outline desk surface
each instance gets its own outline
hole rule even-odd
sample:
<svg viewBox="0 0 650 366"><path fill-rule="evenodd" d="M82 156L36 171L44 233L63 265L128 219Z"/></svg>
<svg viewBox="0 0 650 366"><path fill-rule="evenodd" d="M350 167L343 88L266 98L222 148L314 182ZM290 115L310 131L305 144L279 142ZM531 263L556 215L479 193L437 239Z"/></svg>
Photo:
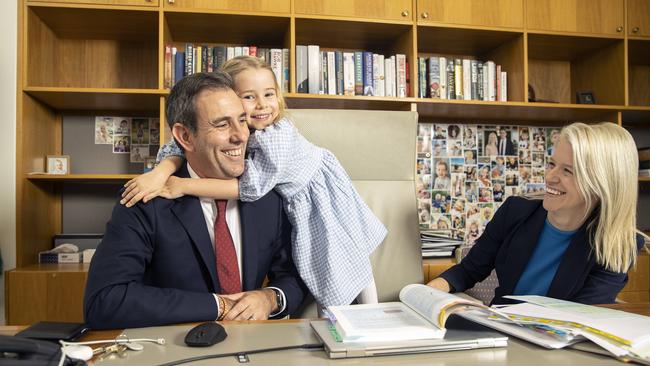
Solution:
<svg viewBox="0 0 650 366"><path fill-rule="evenodd" d="M510 337L508 346L504 348L483 349L381 357L341 359L335 360L329 359L321 350L293 350L249 355L250 365L334 365L338 366L357 365L410 365L463 366L481 363L482 366L497 365L555 366L564 365L621 365L621 362L609 357L570 349L547 350L529 343ZM168 343L164 346L144 342L145 350L138 352L129 352L125 359L113 358L96 362L95 365L156 365L189 357L211 354L226 353L272 347L285 346L292 340L296 344L315 343L319 342L311 330L308 319L273 321L222 322L229 336L225 341L209 348L190 348L185 346L183 340L186 333L194 324L189 324L160 327L128 329L123 332L131 338L155 338L164 337ZM608 307L650 316L650 303L643 304L615 304ZM234 356L191 363L193 365L241 365ZM85 336L85 340L94 339L114 339L121 331L93 331ZM10 334L20 329L19 327L1 327L0 334Z"/></svg>

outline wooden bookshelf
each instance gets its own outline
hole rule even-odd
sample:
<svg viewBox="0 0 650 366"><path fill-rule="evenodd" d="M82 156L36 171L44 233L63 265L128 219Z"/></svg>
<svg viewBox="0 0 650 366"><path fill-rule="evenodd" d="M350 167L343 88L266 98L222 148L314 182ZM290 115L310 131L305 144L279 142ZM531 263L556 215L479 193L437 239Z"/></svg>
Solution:
<svg viewBox="0 0 650 366"><path fill-rule="evenodd" d="M72 174L60 176L30 173L42 171L44 156L63 154L63 118L72 115L120 115L160 117L161 141L165 141L164 103L169 90L164 89L164 45L183 47L185 43L234 45L253 44L261 47L290 49L290 84L286 100L290 108L320 108L418 111L421 121L453 120L459 122L560 126L574 120L592 122L607 120L640 129L650 121L650 24L647 0L594 0L589 7L579 7L579 0L376 0L371 7L366 0L43 0L20 0L18 8L17 164L16 253L17 267L7 279L7 299L10 304L26 303L28 299L18 288L33 275L38 252L51 248L52 236L63 231L62 190L76 184L118 184L134 177L126 172L91 171L76 175L73 155ZM443 55L499 62L508 73L508 102L494 102L297 94L295 82L295 45L318 44L322 49L365 50L387 54L404 53L410 65L410 96L417 95L416 57ZM55 317L46 312L29 312L13 305L7 315L8 324L29 323L40 320L78 320L85 273L83 268L69 273L76 291L65 319ZM574 103L576 91L593 91L597 104L583 105ZM534 87L537 98L558 103L528 101L528 83ZM439 270L452 264L449 260L424 261ZM35 306L43 306L41 297L31 299ZM63 270L57 267L47 269L53 275Z"/></svg>

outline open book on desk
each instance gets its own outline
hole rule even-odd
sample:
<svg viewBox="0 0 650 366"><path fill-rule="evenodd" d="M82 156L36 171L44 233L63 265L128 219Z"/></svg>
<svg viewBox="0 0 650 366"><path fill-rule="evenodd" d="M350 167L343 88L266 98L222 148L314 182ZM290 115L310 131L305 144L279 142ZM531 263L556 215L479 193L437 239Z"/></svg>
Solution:
<svg viewBox="0 0 650 366"><path fill-rule="evenodd" d="M505 314L516 324L489 316L479 312L468 312L459 315L473 321L547 348L562 348L582 341L589 340L601 347L615 357L626 360L639 362L650 365L650 317L630 313L601 307L587 305L540 296L505 296L514 300L525 301L523 303L501 307L499 311ZM577 346L575 348L585 349Z"/></svg>
<svg viewBox="0 0 650 366"><path fill-rule="evenodd" d="M470 308L489 314L499 316L498 312L486 306L479 302L475 302L419 284L412 284L404 287L400 292L399 296L400 302L338 306L332 306L327 308L330 318L343 342L383 342L428 339L442 339L445 335L445 322L450 315L464 311Z"/></svg>

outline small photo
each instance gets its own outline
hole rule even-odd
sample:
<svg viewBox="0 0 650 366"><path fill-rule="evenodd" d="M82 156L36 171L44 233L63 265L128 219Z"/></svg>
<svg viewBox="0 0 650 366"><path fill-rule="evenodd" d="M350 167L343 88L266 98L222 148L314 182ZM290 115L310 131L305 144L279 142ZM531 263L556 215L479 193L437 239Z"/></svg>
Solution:
<svg viewBox="0 0 650 366"><path fill-rule="evenodd" d="M465 168L466 180L469 181L476 181L477 179L477 166L475 165L466 165Z"/></svg>
<svg viewBox="0 0 650 366"><path fill-rule="evenodd" d="M533 141L532 148L533 152L541 152L545 151L546 147L545 146L545 136L544 129L542 128L533 127L532 129L531 127Z"/></svg>
<svg viewBox="0 0 650 366"><path fill-rule="evenodd" d="M149 123L149 119L145 118L132 118L131 135L131 140L133 144L149 144L150 138Z"/></svg>
<svg viewBox="0 0 650 366"><path fill-rule="evenodd" d="M465 240L467 245L471 245L475 243L476 240L480 237L481 231L481 226L478 218L476 219L470 220L468 219L466 234Z"/></svg>
<svg viewBox="0 0 650 366"><path fill-rule="evenodd" d="M417 140L417 152L420 153L424 153L431 152L431 139L429 138L418 137Z"/></svg>
<svg viewBox="0 0 650 366"><path fill-rule="evenodd" d="M553 155L554 149L556 144L559 140L560 136L560 129L558 128L547 128L546 133L547 131L546 146L546 152L548 156Z"/></svg>
<svg viewBox="0 0 650 366"><path fill-rule="evenodd" d="M95 117L95 144L112 144L113 140L113 117Z"/></svg>
<svg viewBox="0 0 650 366"><path fill-rule="evenodd" d="M519 183L519 176L518 172L508 172L507 174L506 172L505 178L506 186L517 186Z"/></svg>
<svg viewBox="0 0 650 366"><path fill-rule="evenodd" d="M432 216L431 223L431 229L438 230L447 230L451 229L451 220L449 215L441 214L434 213Z"/></svg>
<svg viewBox="0 0 650 366"><path fill-rule="evenodd" d="M451 140L460 140L461 138L461 134L460 136L461 131L460 127L457 125L453 124L448 126L448 138Z"/></svg>
<svg viewBox="0 0 650 366"><path fill-rule="evenodd" d="M496 202L503 202L504 198L505 190L505 182L501 181L495 181L493 184L493 200Z"/></svg>
<svg viewBox="0 0 650 366"><path fill-rule="evenodd" d="M519 127L518 131L519 133L518 145L519 149L529 149L530 145L530 137L529 128L527 127Z"/></svg>
<svg viewBox="0 0 650 366"><path fill-rule="evenodd" d="M542 168L544 167L544 154L543 150L538 152L533 152L532 155L532 165L533 167Z"/></svg>
<svg viewBox="0 0 650 366"><path fill-rule="evenodd" d="M149 143L152 144L159 144L160 142L160 122L158 118L152 118L154 119L150 119L150 139Z"/></svg>
<svg viewBox="0 0 650 366"><path fill-rule="evenodd" d="M465 199L461 198L452 198L451 210L451 214L454 215L463 215L465 212Z"/></svg>
<svg viewBox="0 0 650 366"><path fill-rule="evenodd" d="M421 189L419 191L418 189L417 195L418 199L423 200L429 200L430 202L431 196L431 190ZM148 158L154 160L154 165L155 163L155 158ZM146 164L148 160L146 158L145 160L145 164Z"/></svg>
<svg viewBox="0 0 650 366"><path fill-rule="evenodd" d="M432 168L435 174L435 178L433 188L435 190L448 190L450 186L450 171L449 166L448 159L435 159Z"/></svg>
<svg viewBox="0 0 650 366"><path fill-rule="evenodd" d="M58 175L70 174L70 159L69 155L48 155L46 161L47 162L46 171L49 174L60 174Z"/></svg>
<svg viewBox="0 0 650 366"><path fill-rule="evenodd" d="M497 145L498 139L497 132L494 130L485 130L482 135L485 142L485 144L481 146L481 150L480 155L483 156L495 156L499 154Z"/></svg>
<svg viewBox="0 0 650 366"><path fill-rule="evenodd" d="M479 207L477 203L466 204L466 211L467 209L466 215L469 221L471 219L480 217L480 211Z"/></svg>
<svg viewBox="0 0 650 366"><path fill-rule="evenodd" d="M466 126L463 133L464 149L468 150L472 150L477 148L477 127L475 126Z"/></svg>
<svg viewBox="0 0 650 366"><path fill-rule="evenodd" d="M481 211L480 215L482 222L482 226L485 227L490 220L491 220L496 209L492 203L481 203L483 204L479 204L480 210Z"/></svg>
<svg viewBox="0 0 650 366"><path fill-rule="evenodd" d="M492 193L492 189L490 188L479 188L479 202L483 203L492 202L493 200Z"/></svg>
<svg viewBox="0 0 650 366"><path fill-rule="evenodd" d="M509 171L514 171L518 170L519 162L517 157L515 156L507 156L506 159L506 170Z"/></svg>
<svg viewBox="0 0 650 366"><path fill-rule="evenodd" d="M429 159L425 159L419 158L418 157L416 167L418 175L419 174L431 174L431 160Z"/></svg>
<svg viewBox="0 0 650 366"><path fill-rule="evenodd" d="M451 182L451 193L452 197L463 197L465 192L464 193L465 181L465 174L463 173L452 173Z"/></svg>
<svg viewBox="0 0 650 366"><path fill-rule="evenodd" d="M544 183L545 175L545 169L543 168L532 168L532 176L530 180L531 183Z"/></svg>
<svg viewBox="0 0 650 366"><path fill-rule="evenodd" d="M440 139L446 139L447 135L446 131L447 129L447 125L435 124L434 127L434 134L433 139L439 140Z"/></svg>
<svg viewBox="0 0 650 366"><path fill-rule="evenodd" d="M477 182L466 182L465 187L465 192L464 196L468 203L474 203L478 202L478 193Z"/></svg>
<svg viewBox="0 0 650 366"><path fill-rule="evenodd" d="M117 135L129 135L130 133L131 122L131 118L125 117L116 117L113 119L114 123L114 134Z"/></svg>
<svg viewBox="0 0 650 366"><path fill-rule="evenodd" d="M462 155L462 141L460 140L450 140L448 146L448 156L453 157L461 157Z"/></svg>
<svg viewBox="0 0 650 366"><path fill-rule="evenodd" d="M529 183L531 178L531 168L527 166L520 166L519 171L519 183L520 185Z"/></svg>
<svg viewBox="0 0 650 366"><path fill-rule="evenodd" d="M477 150L464 150L464 151L463 155L465 159L465 164L470 165L475 165L477 162Z"/></svg>
<svg viewBox="0 0 650 366"><path fill-rule="evenodd" d="M491 185L491 177L490 179L491 172L490 165L488 164L483 164L479 165L479 170L478 177L479 187L490 187Z"/></svg>
<svg viewBox="0 0 650 366"><path fill-rule="evenodd" d="M464 215L452 215L452 228L459 230L461 230L465 229L465 219Z"/></svg>
<svg viewBox="0 0 650 366"><path fill-rule="evenodd" d="M151 171L156 165L156 158L149 157L144 159L144 167L143 172L145 173Z"/></svg>
<svg viewBox="0 0 650 366"><path fill-rule="evenodd" d="M429 123L419 123L418 126L418 136L424 138L431 139L431 133L433 125Z"/></svg>
<svg viewBox="0 0 650 366"><path fill-rule="evenodd" d="M129 153L130 151L130 136L126 135L127 136L114 136L113 139L113 153Z"/></svg>
<svg viewBox="0 0 650 366"><path fill-rule="evenodd" d="M143 163L148 156L149 149L149 145L135 144L131 146L130 158L130 162L133 163Z"/></svg>
<svg viewBox="0 0 650 366"><path fill-rule="evenodd" d="M433 154L432 152L433 157L447 157L447 140L434 140L433 145Z"/></svg>
<svg viewBox="0 0 650 366"><path fill-rule="evenodd" d="M432 191L432 206L431 211L435 213L449 213L450 211L451 197L447 191Z"/></svg>
<svg viewBox="0 0 650 366"><path fill-rule="evenodd" d="M532 162L531 154L529 149L520 149L519 152L519 160L520 164L531 164Z"/></svg>
<svg viewBox="0 0 650 366"><path fill-rule="evenodd" d="M545 193L545 184L541 183L530 183L525 185L525 189L523 193L527 195L541 195Z"/></svg>
<svg viewBox="0 0 650 366"><path fill-rule="evenodd" d="M504 200L511 196L518 196L520 193L519 187L517 186L507 186L505 189L505 196Z"/></svg>

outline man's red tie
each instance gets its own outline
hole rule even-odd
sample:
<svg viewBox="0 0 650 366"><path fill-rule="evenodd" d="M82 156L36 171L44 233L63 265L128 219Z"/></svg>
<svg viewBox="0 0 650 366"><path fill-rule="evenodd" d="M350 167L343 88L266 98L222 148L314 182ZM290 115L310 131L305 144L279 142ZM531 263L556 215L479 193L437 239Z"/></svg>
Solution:
<svg viewBox="0 0 650 366"><path fill-rule="evenodd" d="M241 283L238 262L236 253L232 238L226 222L226 200L216 200L217 208L217 217L214 226L215 250L217 274L221 287L222 293L229 294L241 292Z"/></svg>

